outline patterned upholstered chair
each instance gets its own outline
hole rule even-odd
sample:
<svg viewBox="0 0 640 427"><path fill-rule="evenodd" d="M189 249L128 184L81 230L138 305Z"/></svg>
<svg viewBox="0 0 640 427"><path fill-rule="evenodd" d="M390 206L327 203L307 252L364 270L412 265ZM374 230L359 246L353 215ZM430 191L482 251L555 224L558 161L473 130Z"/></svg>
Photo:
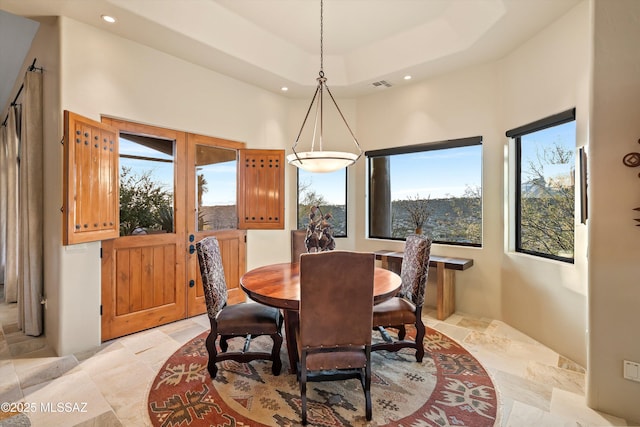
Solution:
<svg viewBox="0 0 640 427"><path fill-rule="evenodd" d="M416 361L422 362L424 354L424 345L425 327L421 317L422 307L424 303L429 264L431 245L431 239L421 235L409 235L406 240L405 250L402 262L401 273L402 285L398 296L375 306L373 313L373 326L381 332L384 342L377 343L372 346L372 351L385 350L395 352L403 348L416 348ZM415 340L406 340L406 327L409 323L415 325L416 334ZM394 341L384 328L392 327L398 330L398 339Z"/></svg>
<svg viewBox="0 0 640 427"><path fill-rule="evenodd" d="M206 237L196 244L198 258L211 330L206 340L206 347L209 354L208 370L212 379L216 377L217 369L216 363L225 360L234 360L241 363L245 363L255 360L272 360L272 374L279 375L282 366L280 355L280 351L283 339L281 329L283 320L280 310L257 303L244 303L227 306L227 289L218 241L215 237ZM250 338L261 335L270 335L273 341L272 352L249 352ZM242 351L228 352L228 340L236 337L244 337L246 341ZM216 342L219 335L221 352L217 353Z"/></svg>
<svg viewBox="0 0 640 427"><path fill-rule="evenodd" d="M372 420L371 387L371 339L375 258L374 253L361 253L341 251L329 251L310 254L302 254L300 258L300 296L299 327L296 332L300 365L298 370L301 395L301 416L303 425L307 423L307 398L306 393L307 381L340 380L359 377L365 394L366 420ZM322 417L315 410L310 413ZM312 421L326 421L321 418Z"/></svg>

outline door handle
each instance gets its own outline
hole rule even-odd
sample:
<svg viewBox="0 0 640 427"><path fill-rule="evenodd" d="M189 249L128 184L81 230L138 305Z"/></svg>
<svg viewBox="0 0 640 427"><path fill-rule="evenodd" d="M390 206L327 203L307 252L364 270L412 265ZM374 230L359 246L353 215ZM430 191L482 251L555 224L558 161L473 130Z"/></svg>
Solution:
<svg viewBox="0 0 640 427"><path fill-rule="evenodd" d="M195 286L195 282L193 279L189 281L189 287L192 288Z"/></svg>
<svg viewBox="0 0 640 427"><path fill-rule="evenodd" d="M195 245L191 244L190 246L189 244L189 253L192 254L195 252Z"/></svg>

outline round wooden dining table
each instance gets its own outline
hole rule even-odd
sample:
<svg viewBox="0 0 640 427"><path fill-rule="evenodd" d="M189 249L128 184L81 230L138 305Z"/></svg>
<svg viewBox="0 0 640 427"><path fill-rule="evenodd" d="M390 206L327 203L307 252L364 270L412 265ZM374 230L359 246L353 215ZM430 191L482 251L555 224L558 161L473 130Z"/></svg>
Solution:
<svg viewBox="0 0 640 427"><path fill-rule="evenodd" d="M295 373L298 358L294 331L298 320L298 314L300 299L299 263L288 262L258 267L247 272L240 278L240 286L250 299L266 305L282 309L284 314L285 332L291 373ZM376 266L374 274L374 304L382 302L391 298L397 294L401 285L401 278L397 273Z"/></svg>

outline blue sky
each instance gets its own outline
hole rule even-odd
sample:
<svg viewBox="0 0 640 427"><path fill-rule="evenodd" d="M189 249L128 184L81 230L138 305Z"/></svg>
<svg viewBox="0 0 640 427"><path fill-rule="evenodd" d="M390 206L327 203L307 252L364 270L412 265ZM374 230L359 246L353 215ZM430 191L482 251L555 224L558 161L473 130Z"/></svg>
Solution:
<svg viewBox="0 0 640 427"><path fill-rule="evenodd" d="M329 204L342 205L345 203L346 193L346 169L342 169L334 172L326 173L313 173L300 169L298 172L298 179L300 183L310 183L312 189L316 190L319 194L322 194Z"/></svg>
<svg viewBox="0 0 640 427"><path fill-rule="evenodd" d="M567 123L538 131L525 135L521 139L522 173L523 181L528 179L529 175L527 172L530 161L536 164L540 163L537 156L542 153L542 148L547 147L551 147L555 144L559 145L564 149L572 153L567 164L544 164L544 174L545 178L551 178L569 174L575 167L576 127L575 120Z"/></svg>
<svg viewBox="0 0 640 427"><path fill-rule="evenodd" d="M392 200L399 200L418 196L433 199L462 196L467 186L472 187L481 187L482 173L482 145L472 146L391 156ZM236 161L200 167L197 173L203 173L208 183L208 190L203 199L204 205L220 205L236 203ZM312 187L321 194L332 204L343 204L345 199L345 169L330 173L315 174L300 170L300 179L305 182L311 182ZM575 150L575 121L562 125L530 134L523 145L523 166L535 153L534 144L525 143L529 141L538 141L548 145L557 140L567 149ZM171 189L173 180L173 163L141 161L121 158L121 166L151 167L155 179ZM120 153L171 160L172 157L120 138ZM544 170L549 177L555 174L567 173L567 167L575 165L572 161L570 165L548 166Z"/></svg>
<svg viewBox="0 0 640 427"><path fill-rule="evenodd" d="M450 196L462 196L467 186L474 187L481 187L482 146L475 146L390 156L391 160L392 200L399 200L418 195L422 198L446 198ZM345 175L343 170L332 173L311 173L301 170L298 178L306 182L311 181L313 188L325 197L331 204L344 204Z"/></svg>
<svg viewBox="0 0 640 427"><path fill-rule="evenodd" d="M207 182L208 191L203 195L203 205L207 206L222 205L231 205L236 204L236 185L237 165L236 161L225 162L209 165L198 168L197 174L203 174Z"/></svg>
<svg viewBox="0 0 640 427"><path fill-rule="evenodd" d="M236 203L236 161L232 161L199 167L197 172L203 174L207 182L208 191L203 195L203 204L208 206L217 205L231 205ZM120 167L131 167L136 174L140 174L147 170L151 170L153 179L161 184L168 190L173 191L174 164L160 161L156 162L152 161L120 158ZM120 142L120 154L132 155L173 161L173 156L145 147L121 137Z"/></svg>
<svg viewBox="0 0 640 427"><path fill-rule="evenodd" d="M418 195L422 198L436 199L462 196L467 186L472 187L481 187L482 181L482 145L471 146L391 156L391 194L392 200L402 200L408 197L414 198Z"/></svg>

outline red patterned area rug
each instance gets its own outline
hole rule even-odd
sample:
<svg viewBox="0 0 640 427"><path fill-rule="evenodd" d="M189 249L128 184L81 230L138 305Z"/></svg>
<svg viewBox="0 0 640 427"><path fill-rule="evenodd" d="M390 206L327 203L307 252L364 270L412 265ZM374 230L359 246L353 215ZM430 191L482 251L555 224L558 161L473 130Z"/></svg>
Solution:
<svg viewBox="0 0 640 427"><path fill-rule="evenodd" d="M308 424L326 427L355 426L492 426L496 423L498 403L494 384L484 368L472 355L452 339L428 327L425 339L426 353L422 363L416 363L414 351L406 349L396 353L381 351L372 354L372 389L373 419L370 423L365 420L364 396L358 379L308 383ZM204 341L208 333L203 333L180 348L164 364L151 385L148 398L148 413L153 426L287 426L300 424L300 394L296 376L288 373L288 361L284 344L282 352L283 369L279 376L272 376L270 362L256 361L246 364L240 364L230 361L220 363L216 379L212 381L206 369L207 353ZM272 341L267 337L260 337L252 341L251 348L268 347Z"/></svg>

